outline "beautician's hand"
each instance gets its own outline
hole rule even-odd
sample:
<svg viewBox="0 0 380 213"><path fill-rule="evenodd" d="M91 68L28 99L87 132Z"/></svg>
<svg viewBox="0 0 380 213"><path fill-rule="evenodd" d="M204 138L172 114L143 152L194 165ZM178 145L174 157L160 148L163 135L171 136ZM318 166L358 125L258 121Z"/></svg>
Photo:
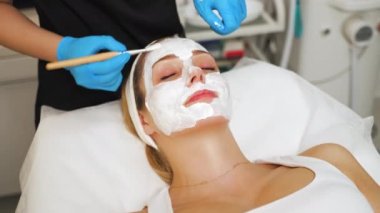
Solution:
<svg viewBox="0 0 380 213"><path fill-rule="evenodd" d="M130 54L126 53L107 60L83 65L65 68L71 72L77 84L86 88L110 91L116 91L122 82L122 76L121 71L130 58ZM126 47L121 43L117 41L111 36L89 36L78 38L70 37L65 37L60 41L57 52L57 60L63 60L85 56L95 54L102 50L115 51L125 51Z"/></svg>
<svg viewBox="0 0 380 213"><path fill-rule="evenodd" d="M210 25L211 29L220 34L223 35L229 34L238 28L243 20L246 18L247 13L245 0L194 0L194 4L196 9L202 18ZM217 10L221 16L222 20L216 16L212 10Z"/></svg>

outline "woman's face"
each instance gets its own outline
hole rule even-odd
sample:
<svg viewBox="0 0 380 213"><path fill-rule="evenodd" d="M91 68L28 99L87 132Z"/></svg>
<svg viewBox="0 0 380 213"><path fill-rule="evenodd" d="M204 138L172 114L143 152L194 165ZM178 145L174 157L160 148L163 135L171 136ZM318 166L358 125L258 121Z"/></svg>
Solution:
<svg viewBox="0 0 380 213"><path fill-rule="evenodd" d="M184 65L180 59L173 55L169 55L161 59L153 65L152 84L155 86L159 84L173 81L183 77L186 79L185 86L189 88L193 85L197 83L205 83L205 79L207 74L212 73L219 73L217 65L214 59L211 55L206 52L200 51L194 51L192 58L192 66L188 72L184 69ZM211 103L213 99L218 97L215 91L204 90L194 95L190 96L182 105L188 107L199 102ZM185 74L182 72L187 72Z"/></svg>
<svg viewBox="0 0 380 213"><path fill-rule="evenodd" d="M144 69L145 99L145 104L157 128L163 133L167 135L194 127L199 121L214 117L222 117L228 120L230 116L230 103L228 87L220 73L213 57L202 48L196 48L197 43L192 43L192 48L183 44L174 42L175 48L169 50L167 54L163 54L148 67ZM179 53L174 50L178 48L182 48ZM185 47L190 50L184 51Z"/></svg>

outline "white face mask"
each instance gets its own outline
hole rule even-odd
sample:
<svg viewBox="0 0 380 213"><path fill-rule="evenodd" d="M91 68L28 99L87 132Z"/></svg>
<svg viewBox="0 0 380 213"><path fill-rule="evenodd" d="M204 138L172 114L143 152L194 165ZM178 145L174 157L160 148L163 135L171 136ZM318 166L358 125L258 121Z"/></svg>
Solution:
<svg viewBox="0 0 380 213"><path fill-rule="evenodd" d="M145 104L153 119L156 125L164 134L169 135L195 126L198 121L208 118L217 116L221 116L229 120L231 112L231 103L227 84L219 72L205 74L205 83L199 82L193 84L189 87L185 85L194 70L202 68L193 66L192 61L193 51L198 50L207 52L203 47L191 40L179 38L172 38L161 41L162 48L148 54L144 66L144 80L146 93ZM153 86L152 71L153 65L162 58L169 55L173 55L179 58L183 64L182 73L180 77L175 80L162 82ZM217 97L213 98L210 103L200 102L196 102L187 107L184 104L194 93L207 90L215 93Z"/></svg>

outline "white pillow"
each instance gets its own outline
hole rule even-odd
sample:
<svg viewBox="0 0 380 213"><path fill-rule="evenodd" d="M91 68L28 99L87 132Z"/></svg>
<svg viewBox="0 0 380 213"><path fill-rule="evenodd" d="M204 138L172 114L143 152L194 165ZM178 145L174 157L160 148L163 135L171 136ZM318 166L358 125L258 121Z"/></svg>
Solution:
<svg viewBox="0 0 380 213"><path fill-rule="evenodd" d="M22 192L17 212L53 213L58 212L128 212L141 210L149 199L165 185L149 166L144 153L144 145L127 131L123 123L119 100L101 105L68 112L64 112L44 107L44 115L24 163L20 176ZM296 154L317 144L328 142L339 143L351 151L373 178L380 184L380 158L371 140L370 132L373 122L372 118L362 119L346 107L331 98L292 72L261 62L250 62L249 64L223 74L228 81L233 99L233 113L230 126L244 154L251 160L279 155L289 155Z"/></svg>

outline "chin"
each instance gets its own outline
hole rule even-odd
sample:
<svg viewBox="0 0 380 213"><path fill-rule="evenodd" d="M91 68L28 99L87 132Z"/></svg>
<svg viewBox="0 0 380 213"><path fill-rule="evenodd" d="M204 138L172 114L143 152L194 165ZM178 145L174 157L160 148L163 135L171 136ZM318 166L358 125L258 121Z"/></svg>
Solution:
<svg viewBox="0 0 380 213"><path fill-rule="evenodd" d="M194 127L188 128L178 132L172 134L173 136L177 135L186 134L196 131L200 131L212 128L217 128L226 125L228 125L229 121L230 120L222 116L214 116L212 117L211 117L198 121Z"/></svg>
<svg viewBox="0 0 380 213"><path fill-rule="evenodd" d="M198 121L194 128L199 128L208 127L212 125L228 124L229 120L226 118L222 116L214 116L212 117L211 117Z"/></svg>

